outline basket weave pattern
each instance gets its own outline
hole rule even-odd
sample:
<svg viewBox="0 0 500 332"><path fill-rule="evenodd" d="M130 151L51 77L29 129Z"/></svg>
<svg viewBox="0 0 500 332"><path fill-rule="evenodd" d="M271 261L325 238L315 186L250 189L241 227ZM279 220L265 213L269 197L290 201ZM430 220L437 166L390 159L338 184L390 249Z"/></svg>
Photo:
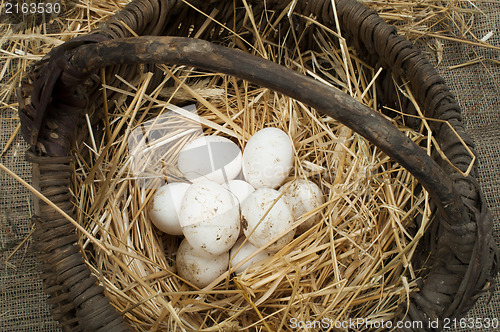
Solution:
<svg viewBox="0 0 500 332"><path fill-rule="evenodd" d="M432 194L436 220L421 244L421 257L432 254L424 266L428 271L419 291L411 294L410 303L402 307L400 318L410 321L426 321L430 319L463 316L472 305L481 291L490 284L497 269L497 251L492 238L492 220L475 178L475 167L466 175L473 158L462 142L474 149L462 125L459 106L443 80L425 57L392 26L387 25L375 12L354 1L339 0L334 3L343 34L371 66L386 68L388 80L392 74L405 78L426 117L442 120L430 122L435 136L447 159L436 152L432 157L435 164L415 162L403 146L405 142L368 130L370 119L364 119L356 130L387 150L388 154L403 164L413 165L412 172ZM97 69L106 65L113 65L111 72L126 77L132 75L125 64L185 61L197 61L196 51L191 59L184 59L182 51L191 45L204 46L202 42L171 39L167 41L146 37L133 37L129 29L141 36L192 36L206 18L182 1L143 1L134 1L91 34L71 40L51 51L46 58L34 66L22 91L20 106L23 135L33 148L26 156L34 165L33 182L40 191L69 215L74 215L69 188L72 171L71 151L77 139L77 127L91 104L99 110ZM73 225L47 205L39 203L34 220L37 230L34 236L42 265L46 290L50 294L54 317L64 330L121 331L129 329L121 316L109 303L102 288L85 264L76 244L78 238ZM216 19L233 28L241 24L244 12L235 12L233 2L212 0L190 2L206 13L217 7ZM325 26L335 27L335 19L331 0L297 1L294 10L306 16L313 15ZM241 68L239 73L225 63L205 64L210 69L224 71L272 87L300 100L306 98L280 82L270 83L272 77L257 77ZM284 9L291 1L256 1L250 1L254 13L272 9ZM219 44L229 36L226 29L214 39L210 28L198 37ZM397 91L385 91L381 105L395 105L398 99ZM166 44L173 55L168 60L150 51ZM324 112L332 112L315 99L307 103ZM365 110L352 101L345 102L354 107L351 116ZM338 119L350 127L356 126L357 119ZM130 46L133 52L120 56L123 45ZM438 166L438 174L427 174L426 169ZM305 37L300 45L304 50L310 48ZM405 113L415 113L409 105ZM201 62L206 54L198 54ZM317 90L319 95L325 91Z"/></svg>

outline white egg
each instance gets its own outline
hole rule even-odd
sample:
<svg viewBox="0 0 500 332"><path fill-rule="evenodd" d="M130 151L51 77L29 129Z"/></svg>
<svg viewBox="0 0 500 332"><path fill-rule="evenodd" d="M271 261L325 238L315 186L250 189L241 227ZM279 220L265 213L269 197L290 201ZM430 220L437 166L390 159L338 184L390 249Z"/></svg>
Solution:
<svg viewBox="0 0 500 332"><path fill-rule="evenodd" d="M200 288L205 287L228 270L229 257L229 253L225 252L219 255L212 255L203 251L197 250L184 238L179 247L176 256L176 266L179 276Z"/></svg>
<svg viewBox="0 0 500 332"><path fill-rule="evenodd" d="M304 179L296 179L285 184L280 188L279 192L284 192L284 196L293 213L294 219L300 218L301 216L323 204L325 201L324 195L318 185L311 181ZM297 233L302 233L309 229L321 219L321 213L318 211L297 227Z"/></svg>
<svg viewBox="0 0 500 332"><path fill-rule="evenodd" d="M256 189L267 187L268 188L276 188L284 182L293 166L293 145L287 134L283 131L277 128L268 127L259 131L252 136L245 147L243 154L243 171L245 179Z"/></svg>
<svg viewBox="0 0 500 332"><path fill-rule="evenodd" d="M212 181L205 180L194 183L190 186L186 192L182 202L179 217L180 224L185 237L194 248L206 251L211 254L220 254L229 250L234 244L238 237L240 229L240 220L239 205L237 199L226 189L220 185Z"/></svg>
<svg viewBox="0 0 500 332"><path fill-rule="evenodd" d="M172 235L183 235L183 234L179 221L179 215L182 201L186 191L191 185L187 183L173 182L160 187L154 195L150 210L149 211L149 216L152 222L159 230Z"/></svg>
<svg viewBox="0 0 500 332"><path fill-rule="evenodd" d="M240 149L237 144L224 137L218 136L203 136L192 141L185 145L179 153L178 162L178 168L190 181L194 182L203 179L210 180L222 184L237 177L241 170L242 164L242 154Z"/></svg>
<svg viewBox="0 0 500 332"><path fill-rule="evenodd" d="M226 188L237 198L240 203L244 201L251 193L255 191L255 190L249 183L242 180L232 180L227 182L224 186Z"/></svg>
<svg viewBox="0 0 500 332"><path fill-rule="evenodd" d="M241 205L242 223L244 234L253 245L260 248L270 242L270 240L289 229L293 226L294 221L291 210L283 198L277 199L280 195L279 191L269 188L261 188L250 194L247 198ZM268 247L267 250L272 251L276 251L282 248L292 240L296 229L292 229ZM265 213L269 210L269 213Z"/></svg>
<svg viewBox="0 0 500 332"><path fill-rule="evenodd" d="M231 266L235 266L239 263L244 260L259 249L253 245L248 241L243 244L246 238L244 237L240 237L231 250L230 253ZM261 251L246 262L233 271L237 274L241 273L251 265L263 260L271 255L268 251Z"/></svg>

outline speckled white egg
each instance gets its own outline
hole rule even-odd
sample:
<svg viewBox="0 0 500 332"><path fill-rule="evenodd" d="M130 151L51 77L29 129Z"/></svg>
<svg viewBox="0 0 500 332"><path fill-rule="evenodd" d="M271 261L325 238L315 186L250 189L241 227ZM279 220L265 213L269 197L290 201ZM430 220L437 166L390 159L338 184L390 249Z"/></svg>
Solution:
<svg viewBox="0 0 500 332"><path fill-rule="evenodd" d="M279 191L284 192L284 196L293 213L294 219L300 218L304 214L316 208L324 203L325 201L324 195L318 185L311 181L304 179L295 179L295 180L288 182L281 187ZM319 211L311 216L305 221L297 227L297 233L302 233L309 229L321 219L321 215Z"/></svg>
<svg viewBox="0 0 500 332"><path fill-rule="evenodd" d="M227 271L229 262L229 253L225 252L219 255L212 255L203 251L197 250L184 238L179 247L176 256L176 266L179 276L198 287L202 288L208 285L220 276Z"/></svg>
<svg viewBox="0 0 500 332"><path fill-rule="evenodd" d="M293 216L291 210L286 202L282 197L278 200L280 193L276 190L268 188L261 188L250 194L247 198L241 205L242 223L244 234L253 245L260 248L270 242L270 240L282 233L291 228L294 222ZM292 240L296 229L292 229L268 247L267 250L272 251L276 251L282 248ZM269 209L269 213L266 213Z"/></svg>
<svg viewBox="0 0 500 332"><path fill-rule="evenodd" d="M172 182L174 183L169 183L159 188L153 197L153 201L149 210L149 216L152 222L159 230L172 235L183 235L183 234L179 221L179 215L183 198L190 185L191 184L179 182Z"/></svg>
<svg viewBox="0 0 500 332"><path fill-rule="evenodd" d="M254 134L249 140L244 148L243 157L243 173L246 180L256 189L263 188L277 188L284 182L293 166L293 158L294 154L292 142L287 134L283 131L277 128L269 127L261 130Z"/></svg>
<svg viewBox="0 0 500 332"><path fill-rule="evenodd" d="M190 181L195 182L202 179L209 180L222 184L237 177L241 170L242 164L242 154L240 148L232 141L224 137L218 136L203 136L192 141L185 145L179 153L178 162L178 168Z"/></svg>
<svg viewBox="0 0 500 332"><path fill-rule="evenodd" d="M216 255L228 251L235 243L238 237L240 229L240 217L238 201L228 190L213 181L204 180L195 183L190 186L186 192L183 199L179 215L179 221L184 235L191 245L195 248Z"/></svg>
<svg viewBox="0 0 500 332"><path fill-rule="evenodd" d="M244 242L246 238L244 237L240 237L231 250L230 253L231 266L235 266L239 263L244 260L259 249L253 245L248 241ZM237 274L241 273L250 266L272 255L266 251L261 251L246 262L233 271Z"/></svg>

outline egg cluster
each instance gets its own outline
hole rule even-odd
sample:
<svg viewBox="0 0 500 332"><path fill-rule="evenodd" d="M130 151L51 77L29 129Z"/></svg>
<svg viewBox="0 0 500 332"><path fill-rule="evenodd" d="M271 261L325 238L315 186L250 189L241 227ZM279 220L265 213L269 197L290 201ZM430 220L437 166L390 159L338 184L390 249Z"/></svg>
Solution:
<svg viewBox="0 0 500 332"><path fill-rule="evenodd" d="M324 195L314 182L303 179L295 179L283 185L293 167L294 159L293 145L287 134L280 129L269 127L256 132L248 141L243 154L237 144L226 138L218 136L203 136L185 145L179 153L178 168L191 183L173 182L166 184L155 193L149 212L150 219L159 230L172 235L184 236L176 256L177 272L181 277L199 287L205 287L231 267L235 273L241 273L250 265L262 260L287 245L293 238L296 232L302 233L320 220L319 213L314 214L294 229L294 224L298 218L324 203Z"/></svg>

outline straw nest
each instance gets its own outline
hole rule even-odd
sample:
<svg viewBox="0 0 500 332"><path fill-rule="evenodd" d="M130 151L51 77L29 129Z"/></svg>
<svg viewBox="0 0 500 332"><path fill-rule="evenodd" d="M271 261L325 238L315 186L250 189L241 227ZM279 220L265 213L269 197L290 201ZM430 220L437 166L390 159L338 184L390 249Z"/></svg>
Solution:
<svg viewBox="0 0 500 332"><path fill-rule="evenodd" d="M320 115L306 105L272 91L232 77L176 66L158 66L162 73L159 86L152 85L153 75L140 70L133 81L118 76L103 84L102 95L115 94L114 105L103 104L107 115L102 127L96 127L91 114L86 120L88 135L75 149L75 169L72 189L79 223L95 238L79 237L87 264L106 287L109 299L137 330L174 330L178 328L197 330L286 330L295 322L340 322L358 318L373 322L392 320L416 285L421 270L411 262L418 244L432 218L427 194L407 171L361 137L331 118ZM295 156L294 168L289 177L309 179L317 183L324 192L326 203L298 220L304 220L311 214L321 214L321 221L269 258L236 275L230 270L204 289L199 289L183 280L175 273L175 257L180 238L160 233L148 219L148 207L158 183L180 177L175 168L175 154L190 136L186 135L168 146L152 143L149 158L162 155L147 168L149 185L144 187L135 175L129 143L135 129L164 114L176 114L176 119L201 125L204 135L218 135L230 138L243 148L251 135L260 129L271 126L284 130L293 140ZM275 29L274 20L288 13L279 13L272 17L253 17L249 11L247 30L235 32L235 37L258 32L255 44L244 48L344 91L376 111L391 114L390 121L415 142L431 152L436 147L424 118L419 130L409 129L397 111L378 108L378 80L381 73L363 62L337 31L321 27L313 37L314 51L302 53L295 49L285 49L266 37ZM92 5L71 8L73 17L58 27L69 32L61 39L68 39L83 32L79 19L87 19L88 29L113 12L113 6L94 1ZM451 7L439 7L436 2L425 10L402 1L396 6L386 7L385 19L401 22L412 14L402 8L412 8L414 14L408 31L427 22L422 12L445 10L447 16ZM38 53L23 55L22 61L39 58L45 44L46 50L62 42L52 37L34 38L41 35L43 27L33 27L32 43L38 43ZM7 84L14 84L17 73L5 62L3 71L12 74ZM178 134L173 127L158 128L168 138ZM14 39L1 41L15 48L25 41ZM413 101L411 94L403 84L396 89ZM186 112L179 107L196 104L196 112ZM235 38L229 43L234 47L242 46L243 39ZM372 0L371 5L384 12L381 3ZM9 89L2 89L2 98L10 98ZM313 18L302 18L309 24L317 24ZM283 35L296 33L291 30L278 32ZM443 20L441 16L431 21L437 24ZM111 255L106 254L101 248L110 249ZM296 41L303 36L292 35Z"/></svg>

